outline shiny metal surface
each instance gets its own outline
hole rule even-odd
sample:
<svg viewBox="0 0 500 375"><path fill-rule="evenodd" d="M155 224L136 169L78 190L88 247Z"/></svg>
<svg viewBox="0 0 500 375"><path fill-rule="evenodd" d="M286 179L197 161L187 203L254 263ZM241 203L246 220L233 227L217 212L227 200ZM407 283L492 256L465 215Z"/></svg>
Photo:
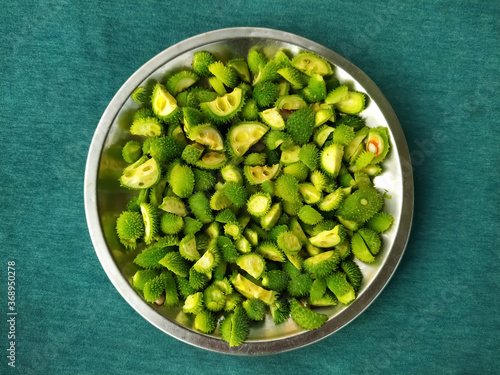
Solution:
<svg viewBox="0 0 500 375"><path fill-rule="evenodd" d="M89 150L85 175L85 208L89 230L98 258L112 283L127 302L140 314L159 329L180 340L195 346L217 352L238 355L266 355L296 349L315 342L333 333L348 324L367 308L383 289L393 274L404 252L409 236L413 214L413 182L411 162L405 138L398 120L389 103L374 83L360 70L338 54L314 42L296 35L275 30L258 28L232 28L208 32L183 41L163 51L144 65L129 78L113 98L100 120ZM125 164L121 158L121 147L130 137L128 129L133 111L138 107L129 97L136 87L164 78L165 74L180 67L190 66L193 53L199 50L209 50L220 58L245 57L249 48L255 45L260 46L270 54L284 47L294 54L303 50L310 50L326 58L335 66L335 73L341 82L347 82L353 89L367 93L370 98L369 106L361 115L366 119L368 127L385 126L390 129L392 150L384 164L384 173L374 179L375 185L380 191L387 190L393 199L386 199L386 211L394 216L395 224L383 237L383 247L375 263L370 265L358 262L365 278L357 298L351 305L324 308L320 311L329 315L329 320L319 330L303 331L291 320L276 327L269 316L265 322L252 328L248 341L239 347L233 348L220 339L217 331L212 335L201 334L190 328L193 322L178 309L168 309L162 306L150 306L130 286L129 279L137 271L132 261L136 253L125 253L117 240L114 227L116 219L125 206L130 194L120 188L117 181Z"/></svg>

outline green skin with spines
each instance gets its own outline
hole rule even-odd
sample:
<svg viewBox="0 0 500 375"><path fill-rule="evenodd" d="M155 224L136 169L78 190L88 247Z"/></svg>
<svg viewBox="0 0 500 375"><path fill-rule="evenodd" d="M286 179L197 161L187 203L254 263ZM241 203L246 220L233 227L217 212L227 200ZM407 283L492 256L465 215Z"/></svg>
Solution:
<svg viewBox="0 0 500 375"><path fill-rule="evenodd" d="M267 305L262 301L258 299L246 299L242 304L242 306L245 310L249 318L255 321L260 321L264 320L266 313L267 309Z"/></svg>
<svg viewBox="0 0 500 375"><path fill-rule="evenodd" d="M293 140L295 142L299 145L303 145L307 143L310 139L313 133L314 126L315 122L315 114L313 110L308 107L306 107L297 110L291 113L286 122L286 130Z"/></svg>
<svg viewBox="0 0 500 375"><path fill-rule="evenodd" d="M142 215L136 212L123 211L117 220L116 226L116 230L121 243L127 248L134 249L136 246L136 240L140 238L144 235L144 225Z"/></svg>
<svg viewBox="0 0 500 375"><path fill-rule="evenodd" d="M270 270L263 274L261 281L262 285L268 289L274 290L280 292L287 290L289 280L288 276L285 271L279 270Z"/></svg>
<svg viewBox="0 0 500 375"><path fill-rule="evenodd" d="M242 109L240 114L243 119L243 120L250 121L258 120L259 118L259 109L257 103L254 99L249 99L245 104Z"/></svg>
<svg viewBox="0 0 500 375"><path fill-rule="evenodd" d="M237 306L234 310L234 312L225 318L221 323L220 328L221 332L221 336L223 340L229 343L230 347L238 346L244 342L247 338L249 334L249 324L248 317L245 310L242 306Z"/></svg>
<svg viewBox="0 0 500 375"><path fill-rule="evenodd" d="M270 60L263 66L261 65L258 72L254 76L253 85L257 85L257 84L269 81L277 81L282 77L278 74L278 70L282 67L276 61Z"/></svg>
<svg viewBox="0 0 500 375"><path fill-rule="evenodd" d="M340 255L335 250L331 250L312 257L307 258L304 262L304 269L310 274L322 278L327 276L336 269L340 260Z"/></svg>
<svg viewBox="0 0 500 375"><path fill-rule="evenodd" d="M394 218L391 215L384 212L380 212L376 214L367 222L367 227L379 233L381 233L385 232L391 227L393 222L394 222Z"/></svg>
<svg viewBox="0 0 500 375"><path fill-rule="evenodd" d="M130 164L136 162L142 155L142 148L140 143L136 141L128 141L124 146L122 149L122 156L125 161Z"/></svg>
<svg viewBox="0 0 500 375"><path fill-rule="evenodd" d="M282 169L284 174L289 174L293 176L300 182L304 181L307 179L310 169L302 162L301 161L288 165Z"/></svg>
<svg viewBox="0 0 500 375"><path fill-rule="evenodd" d="M195 181L194 173L190 167L186 165L182 165L178 164L173 167L170 173L169 179L169 183L172 188L174 193L178 196L182 198L186 198L192 195L194 189Z"/></svg>
<svg viewBox="0 0 500 375"><path fill-rule="evenodd" d="M337 211L337 215L349 220L361 223L365 222L368 220L382 208L383 204L383 198L374 188L366 187L358 190L346 197Z"/></svg>
<svg viewBox="0 0 500 375"><path fill-rule="evenodd" d="M204 298L204 304L207 309L211 311L216 312L223 310L225 303L225 295L217 286L212 284L211 286L207 287L203 293Z"/></svg>
<svg viewBox="0 0 500 375"><path fill-rule="evenodd" d="M195 72L188 70L183 70L173 75L167 80L166 85L167 90L174 96L180 92L186 89L190 86L194 84L200 78Z"/></svg>
<svg viewBox="0 0 500 375"><path fill-rule="evenodd" d="M152 109L144 107L141 107L134 112L133 121L135 121L142 118L153 117L155 116L153 111L152 110Z"/></svg>
<svg viewBox="0 0 500 375"><path fill-rule="evenodd" d="M178 294L176 282L172 273L171 272L163 271L160 277L163 279L165 287L165 299L163 305L170 307L176 306L179 302L179 294Z"/></svg>
<svg viewBox="0 0 500 375"><path fill-rule="evenodd" d="M146 118L139 118L133 122L130 128L130 133L133 135L145 136L149 137L154 136L160 136L163 131L163 127L161 123L157 118L153 117L148 117Z"/></svg>
<svg viewBox="0 0 500 375"><path fill-rule="evenodd" d="M169 252L158 262L165 267L170 271L179 276L183 277L187 277L189 273L190 264L177 252Z"/></svg>
<svg viewBox="0 0 500 375"><path fill-rule="evenodd" d="M292 319L301 327L307 330L311 330L320 328L328 319L327 315L313 311L305 307L301 304L294 298L290 302L290 308Z"/></svg>
<svg viewBox="0 0 500 375"><path fill-rule="evenodd" d="M273 318L275 325L278 325L284 323L289 319L290 315L290 304L288 300L284 298L280 298L282 299L277 300L270 306L271 314Z"/></svg>
<svg viewBox="0 0 500 375"><path fill-rule="evenodd" d="M308 79L307 75L306 75L299 70L291 66L285 67L278 70L277 73L282 76L285 80L289 82L293 89L297 90L303 88L307 83Z"/></svg>
<svg viewBox="0 0 500 375"><path fill-rule="evenodd" d="M148 100L148 94L145 88L141 87L137 87L133 92L131 95L132 100L133 100L138 104L143 104L147 102Z"/></svg>
<svg viewBox="0 0 500 375"><path fill-rule="evenodd" d="M310 293L309 292L311 301L317 300L323 297L326 292L327 288L326 282L325 279L321 278L316 278L313 282L311 286Z"/></svg>
<svg viewBox="0 0 500 375"><path fill-rule="evenodd" d="M204 333L210 334L216 329L217 325L217 315L209 310L203 310L195 316L194 327L195 329Z"/></svg>
<svg viewBox="0 0 500 375"><path fill-rule="evenodd" d="M207 77L211 75L211 71L207 68L213 63L217 61L215 57L211 52L205 51L198 51L194 53L192 63L193 70L199 75L203 77Z"/></svg>
<svg viewBox="0 0 500 375"><path fill-rule="evenodd" d="M162 295L165 289L165 280L160 276L158 276L153 279L145 284L143 291L144 295L144 298L147 302L152 303L158 300Z"/></svg>
<svg viewBox="0 0 500 375"><path fill-rule="evenodd" d="M339 124L335 129L333 133L333 142L340 145L347 146L354 139L355 135L353 128L349 126L344 124Z"/></svg>
<svg viewBox="0 0 500 375"><path fill-rule="evenodd" d="M233 222L237 221L235 213L229 208L224 208L216 215L215 219L216 221L224 224L229 222Z"/></svg>
<svg viewBox="0 0 500 375"><path fill-rule="evenodd" d="M274 103L278 97L278 87L274 83L270 82L260 82L254 86L253 91L253 97L259 107L267 107Z"/></svg>
<svg viewBox="0 0 500 375"><path fill-rule="evenodd" d="M316 169L318 165L319 157L319 151L315 144L311 143L307 143L301 147L299 154L299 160L302 162L312 171Z"/></svg>
<svg viewBox="0 0 500 375"><path fill-rule="evenodd" d="M246 203L247 197L247 192L244 186L233 181L229 181L224 184L223 190L223 194L237 207L241 207Z"/></svg>
<svg viewBox="0 0 500 375"><path fill-rule="evenodd" d="M189 206L194 216L204 224L212 222L214 219L211 208L210 207L210 203L208 199L203 192L199 191L190 196L188 199Z"/></svg>
<svg viewBox="0 0 500 375"><path fill-rule="evenodd" d="M349 304L356 298L354 289L352 285L348 282L346 278L346 274L340 271L336 271L330 275L327 280L327 285L329 289L333 292L340 302L345 305Z"/></svg>
<svg viewBox="0 0 500 375"><path fill-rule="evenodd" d="M305 223L310 225L314 225L318 224L322 219L323 221L323 216L317 211L315 209L308 205L303 205L305 206L302 206L298 213L299 218Z"/></svg>
<svg viewBox="0 0 500 375"><path fill-rule="evenodd" d="M194 235L195 234L188 234L180 241L179 248L179 252L182 257L189 261L197 261L201 256L197 250L196 247L196 239Z"/></svg>
<svg viewBox="0 0 500 375"><path fill-rule="evenodd" d="M181 157L186 163L193 165L199 160L203 152L204 148L204 147L200 145L196 147L192 145L187 145L182 152Z"/></svg>
<svg viewBox="0 0 500 375"><path fill-rule="evenodd" d="M355 291L358 291L361 285L363 279L363 275L359 267L354 261L350 260L345 260L341 262L341 266L342 270L346 273L346 276L348 281L353 287Z"/></svg>
<svg viewBox="0 0 500 375"><path fill-rule="evenodd" d="M266 163L266 154L264 153L251 153L246 156L244 161L244 165L254 166L261 165L265 165Z"/></svg>
<svg viewBox="0 0 500 375"><path fill-rule="evenodd" d="M184 227L184 221L182 217L168 212L162 213L160 226L163 233L170 235L179 233Z"/></svg>
<svg viewBox="0 0 500 375"><path fill-rule="evenodd" d="M274 150L278 148L283 142L289 138L288 134L284 132L276 130L272 130L268 132L264 138L265 146L271 150Z"/></svg>
<svg viewBox="0 0 500 375"><path fill-rule="evenodd" d="M294 176L285 174L277 178L276 185L276 196L281 197L284 201L295 202L300 202L301 200L299 193L298 180Z"/></svg>
<svg viewBox="0 0 500 375"><path fill-rule="evenodd" d="M252 215L257 217L261 217L267 214L271 208L272 200L270 195L266 193L254 193L248 200L246 204L248 212Z"/></svg>
<svg viewBox="0 0 500 375"><path fill-rule="evenodd" d="M374 230L366 228L360 228L357 233L359 233L363 239L372 254L375 255L380 251L381 247L381 240L379 235Z"/></svg>
<svg viewBox="0 0 500 375"><path fill-rule="evenodd" d="M185 219L184 217L184 228L183 230L185 235L195 234L200 231L203 226L202 222L196 219L190 217L186 217Z"/></svg>
<svg viewBox="0 0 500 375"><path fill-rule="evenodd" d="M287 254L297 254L301 250L302 246L301 242L296 235L289 231L285 231L287 232L280 233L277 238L277 243L280 249L284 251L286 255Z"/></svg>
<svg viewBox="0 0 500 375"><path fill-rule="evenodd" d="M293 297L303 297L309 294L312 284L312 280L308 274L301 274L296 277L291 279L288 285L287 289L289 294Z"/></svg>
<svg viewBox="0 0 500 375"><path fill-rule="evenodd" d="M151 269L147 269L145 270L138 270L134 275L132 278L133 286L138 290L143 291L145 284L156 277L160 275L158 270Z"/></svg>
<svg viewBox="0 0 500 375"><path fill-rule="evenodd" d="M140 208L143 219L144 225L144 240L147 245L151 244L155 239L158 233L159 225L158 210L151 204L145 203L141 203ZM168 234L175 234L173 233L165 233Z"/></svg>
<svg viewBox="0 0 500 375"><path fill-rule="evenodd" d="M200 291L204 289L208 282L209 281L207 276L203 273L197 272L192 267L189 271L189 283L192 288L196 291Z"/></svg>
<svg viewBox="0 0 500 375"><path fill-rule="evenodd" d="M211 189L214 187L216 183L216 179L210 171L201 170L197 168L193 168L193 172L195 180L194 190L199 191L206 191Z"/></svg>
<svg viewBox="0 0 500 375"><path fill-rule="evenodd" d="M324 80L322 76L318 74L313 74L310 78L307 87L302 90L302 93L304 97L308 102L313 103L320 102L326 98L326 85Z"/></svg>
<svg viewBox="0 0 500 375"><path fill-rule="evenodd" d="M196 293L189 295L185 298L185 302L183 307L183 311L186 313L195 314L195 315L199 313L203 310L204 305L203 300L203 293L201 292L196 292Z"/></svg>
<svg viewBox="0 0 500 375"><path fill-rule="evenodd" d="M268 60L264 54L260 52L258 48L256 47L252 47L249 51L247 55L247 60L248 66L251 72L254 74L258 73L259 69L267 64Z"/></svg>
<svg viewBox="0 0 500 375"><path fill-rule="evenodd" d="M159 246L155 244L146 248L139 254L134 258L134 263L139 266L148 269L161 269L162 267L158 262L168 253L172 251L173 247Z"/></svg>
<svg viewBox="0 0 500 375"><path fill-rule="evenodd" d="M185 299L190 295L195 294L196 292L191 286L188 279L184 277L181 277L177 275L175 275L176 284L180 295L183 299Z"/></svg>
<svg viewBox="0 0 500 375"><path fill-rule="evenodd" d="M260 243L256 250L256 252L262 256L263 258L279 262L284 262L286 258L282 252L274 242L269 241L265 241L265 242Z"/></svg>
<svg viewBox="0 0 500 375"><path fill-rule="evenodd" d="M239 80L238 74L233 68L226 66L220 61L217 61L211 64L210 64L208 68L211 73L228 87L233 88L238 84Z"/></svg>

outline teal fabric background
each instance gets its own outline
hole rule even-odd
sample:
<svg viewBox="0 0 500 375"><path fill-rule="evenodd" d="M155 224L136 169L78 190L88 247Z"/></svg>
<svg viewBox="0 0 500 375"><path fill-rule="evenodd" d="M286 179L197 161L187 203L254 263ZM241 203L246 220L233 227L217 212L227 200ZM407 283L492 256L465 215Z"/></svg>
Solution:
<svg viewBox="0 0 500 375"><path fill-rule="evenodd" d="M480 374L497 373L500 362L500 238L499 149L500 3L496 1L357 1L168 1L2 1L0 16L0 137L2 158L0 176L0 373L5 374L324 374L339 373ZM97 259L87 230L83 201L83 179L87 152L96 126L109 101L128 77L153 56L179 41L209 30L239 26L269 27L298 34L334 50L362 69L383 91L401 121L413 158L415 185L415 211L413 229L406 253L394 277L376 301L356 320L332 336L300 350L268 357L244 358L225 356L197 349L168 336L140 317L113 288ZM16 369L7 366L7 260L16 260L17 282Z"/></svg>

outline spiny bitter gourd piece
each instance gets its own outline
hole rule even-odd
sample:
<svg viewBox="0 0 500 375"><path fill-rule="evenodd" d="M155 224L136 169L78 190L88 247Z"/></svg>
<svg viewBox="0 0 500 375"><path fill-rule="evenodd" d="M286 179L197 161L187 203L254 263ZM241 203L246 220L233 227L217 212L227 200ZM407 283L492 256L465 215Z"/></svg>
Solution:
<svg viewBox="0 0 500 375"><path fill-rule="evenodd" d="M121 150L126 166L120 178L120 184L134 194L116 221L116 232L126 251L137 251L132 263L139 269L131 279L132 286L142 294L146 302L181 307L183 313L193 318L193 328L207 334L219 334L231 346L242 345L255 322L270 319L280 325L291 318L303 329L318 329L329 317L318 312L317 308L351 303L363 286L363 274L358 264L374 262L384 246L384 234L394 224L394 217L383 211L384 196L377 191L372 178L381 173L390 148L390 133L386 127L366 127L368 121L361 112L370 103L366 94L350 90L348 85L335 77L333 66L326 59L306 50L292 57L282 49L272 56L267 49L254 47L245 56L223 61L209 51L197 51L193 56L192 67L182 67L167 75L166 81L137 88L131 97L139 106L133 114L130 129L132 137Z"/></svg>

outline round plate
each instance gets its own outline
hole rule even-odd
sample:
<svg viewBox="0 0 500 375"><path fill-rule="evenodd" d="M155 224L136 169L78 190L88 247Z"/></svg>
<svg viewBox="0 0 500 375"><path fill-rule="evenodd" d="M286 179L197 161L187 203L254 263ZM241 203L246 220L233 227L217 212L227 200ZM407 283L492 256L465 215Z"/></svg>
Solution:
<svg viewBox="0 0 500 375"><path fill-rule="evenodd" d="M135 310L155 326L170 335L189 344L212 351L238 355L260 355L277 353L299 348L317 341L335 332L356 318L378 295L392 276L403 254L409 236L413 212L413 179L409 153L405 138L397 118L389 103L375 84L359 69L338 54L314 42L296 35L271 29L253 28L229 28L205 33L185 40L163 51L144 65L129 78L109 104L98 125L89 150L85 176L85 208L90 235L98 257L109 278L118 291ZM276 327L269 316L264 322L252 327L248 340L242 345L232 348L220 338L217 331L212 335L205 335L192 329L192 320L181 312L181 308L173 309L146 303L130 285L129 280L137 269L132 262L136 254L124 252L115 234L115 222L130 197L129 192L119 187L118 180L125 165L121 157L121 147L130 137L128 130L134 110L139 106L129 98L136 87L163 80L166 74L182 67L190 67L193 53L199 50L211 51L219 58L246 57L248 50L255 45L270 55L283 48L294 54L307 49L327 59L334 67L334 73L341 82L349 85L350 89L367 93L370 99L367 107L361 114L369 127L384 126L389 128L392 149L383 164L384 173L374 178L374 184L381 191L387 190L392 199L385 199L385 211L394 216L395 222L391 229L383 235L383 247L374 264L358 263L364 275L364 281L355 301L348 306L340 305L317 310L328 315L330 319L319 329L305 332L291 320Z"/></svg>

